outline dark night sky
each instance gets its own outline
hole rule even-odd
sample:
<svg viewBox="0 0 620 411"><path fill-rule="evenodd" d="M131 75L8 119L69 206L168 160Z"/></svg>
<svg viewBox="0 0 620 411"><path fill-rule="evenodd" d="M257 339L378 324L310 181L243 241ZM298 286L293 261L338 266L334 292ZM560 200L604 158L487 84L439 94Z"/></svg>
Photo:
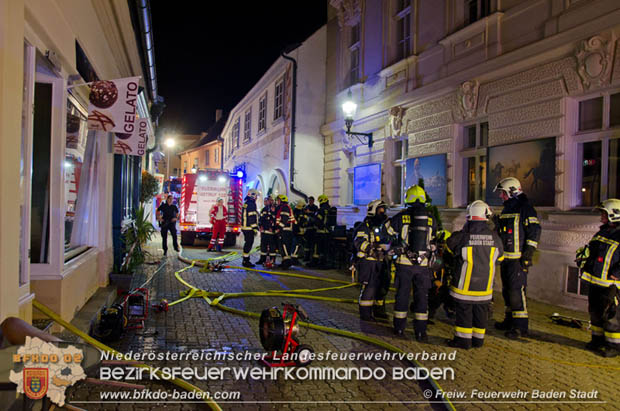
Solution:
<svg viewBox="0 0 620 411"><path fill-rule="evenodd" d="M254 85L277 58L284 47L289 44L303 41L326 22L327 2L323 0L247 1L238 2L165 0L150 1L155 40L155 53L159 92L165 99L166 108L160 119L160 127L179 133L196 134L207 129L214 121L216 108L223 108L225 116Z"/></svg>

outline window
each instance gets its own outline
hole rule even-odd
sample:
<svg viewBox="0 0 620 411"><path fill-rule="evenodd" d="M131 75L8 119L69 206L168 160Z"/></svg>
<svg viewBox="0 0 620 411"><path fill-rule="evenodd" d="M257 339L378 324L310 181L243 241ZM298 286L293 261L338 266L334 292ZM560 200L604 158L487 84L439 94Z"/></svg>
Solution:
<svg viewBox="0 0 620 411"><path fill-rule="evenodd" d="M486 189L488 129L488 122L484 122L464 127L463 133L463 149L461 153L464 158L466 171L466 184L467 190L466 200L467 204L479 199L484 200Z"/></svg>
<svg viewBox="0 0 620 411"><path fill-rule="evenodd" d="M284 80L280 79L275 85L274 106L274 120L277 120L283 117L284 92Z"/></svg>
<svg viewBox="0 0 620 411"><path fill-rule="evenodd" d="M620 197L620 170L619 166L620 144L616 127L620 125L620 94L617 90L579 101L575 110L578 110L578 122L575 127L577 132L577 160L582 163L577 170L579 183L576 188L574 206L591 207L606 199Z"/></svg>
<svg viewBox="0 0 620 411"><path fill-rule="evenodd" d="M206 152L205 158L205 162L206 166L209 166L210 164L210 150L207 149Z"/></svg>
<svg viewBox="0 0 620 411"><path fill-rule="evenodd" d="M471 24L489 15L491 7L490 5L491 1L489 0L465 0L465 21L466 25Z"/></svg>
<svg viewBox="0 0 620 411"><path fill-rule="evenodd" d="M399 0L398 4L399 8L396 17L397 21L396 25L397 31L396 40L397 38L397 60L401 60L409 56L411 52L411 9L409 0Z"/></svg>
<svg viewBox="0 0 620 411"><path fill-rule="evenodd" d="M244 121L244 143L250 142L251 138L251 109L249 109L245 112Z"/></svg>
<svg viewBox="0 0 620 411"><path fill-rule="evenodd" d="M405 162L408 156L408 139L405 138L393 141L394 147L394 159L393 163L394 171L394 178L392 186L392 197L391 199L394 204L402 204L403 196L403 186L405 179L404 175L405 171Z"/></svg>
<svg viewBox="0 0 620 411"><path fill-rule="evenodd" d="M238 117L233 127L233 142L234 146L233 149L235 148L239 148L240 146L240 140L239 142L240 134L240 120Z"/></svg>
<svg viewBox="0 0 620 411"><path fill-rule="evenodd" d="M183 167L184 173L187 173L188 166L188 162L186 161L184 161L184 163Z"/></svg>
<svg viewBox="0 0 620 411"><path fill-rule="evenodd" d="M357 23L355 26L351 27L350 36L350 43L349 48L350 60L348 85L350 86L358 83L360 78L360 23Z"/></svg>
<svg viewBox="0 0 620 411"><path fill-rule="evenodd" d="M218 164L219 162L219 157L218 153L219 149L217 148L215 148L214 151L214 164Z"/></svg>
<svg viewBox="0 0 620 411"><path fill-rule="evenodd" d="M601 129L603 125L603 97L599 97L579 102L579 126L578 130L581 131Z"/></svg>
<svg viewBox="0 0 620 411"><path fill-rule="evenodd" d="M193 172L198 171L199 161L198 157L197 157L193 159L193 165L192 170Z"/></svg>
<svg viewBox="0 0 620 411"><path fill-rule="evenodd" d="M587 297L589 289L589 283L586 281L580 279L579 270L577 267L572 266L568 266L565 287L565 292L569 294L575 294L579 296Z"/></svg>
<svg viewBox="0 0 620 411"><path fill-rule="evenodd" d="M259 133L265 131L266 127L266 120L267 98L267 93L260 98L259 103L259 112L258 127L258 131Z"/></svg>

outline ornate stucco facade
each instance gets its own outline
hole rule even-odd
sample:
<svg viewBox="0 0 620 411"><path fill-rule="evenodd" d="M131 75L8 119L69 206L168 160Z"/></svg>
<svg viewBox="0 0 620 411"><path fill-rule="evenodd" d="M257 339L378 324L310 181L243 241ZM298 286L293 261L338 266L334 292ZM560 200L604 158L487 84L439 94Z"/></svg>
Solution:
<svg viewBox="0 0 620 411"><path fill-rule="evenodd" d="M446 153L447 205L441 208L446 229L459 229L464 221L464 208L472 198L468 190L468 158L477 156L476 163L488 161L488 149L551 137L555 142L555 195L548 207L537 207L542 219L543 232L536 264L530 275L527 292L531 297L567 306L587 307L584 296L572 291L570 283L575 250L586 243L598 227L598 215L581 199L586 190L582 168L584 144L597 141L602 144L598 200L614 195L617 157L610 151L620 133L614 122L620 85L620 8L619 2L601 0L559 1L491 1L487 15L468 16L464 1L450 0L432 2L419 0L404 2L345 1L331 0L328 21L328 72L326 122L322 127L325 143L324 189L333 202L340 205L340 219L349 225L363 217L364 206L353 205L354 169L362 164L381 163L381 196L397 209L401 207L407 159ZM353 127L354 131L373 132L375 143L372 149L345 134L340 106L350 89L359 106ZM584 130L580 124L581 102L599 98L601 103L602 120L599 128ZM411 19L408 56L402 57L393 50L403 36L396 28L403 18ZM474 126L479 136L482 123L486 131L484 144L472 148L467 145L467 131ZM351 82L352 53L359 48L359 81ZM486 181L486 171L476 174L476 188ZM351 42L353 27L360 32L358 44ZM486 199L484 189L476 198Z"/></svg>

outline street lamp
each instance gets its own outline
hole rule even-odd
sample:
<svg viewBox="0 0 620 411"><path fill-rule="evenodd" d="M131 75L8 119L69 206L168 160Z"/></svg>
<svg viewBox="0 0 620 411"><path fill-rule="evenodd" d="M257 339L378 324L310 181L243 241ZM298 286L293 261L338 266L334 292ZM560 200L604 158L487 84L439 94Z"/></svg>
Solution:
<svg viewBox="0 0 620 411"><path fill-rule="evenodd" d="M373 133L352 132L351 128L353 124L355 114L357 109L357 105L353 100L350 88L347 95L347 100L342 104L342 108L346 127L347 131L346 130L347 135L352 136L356 136L360 142L364 141L359 137L367 137L368 148L372 148L373 144Z"/></svg>
<svg viewBox="0 0 620 411"><path fill-rule="evenodd" d="M172 138L168 138L165 142L166 146L168 147L167 170L167 179L171 178L170 177L170 164L171 150L175 145L176 144L174 139Z"/></svg>

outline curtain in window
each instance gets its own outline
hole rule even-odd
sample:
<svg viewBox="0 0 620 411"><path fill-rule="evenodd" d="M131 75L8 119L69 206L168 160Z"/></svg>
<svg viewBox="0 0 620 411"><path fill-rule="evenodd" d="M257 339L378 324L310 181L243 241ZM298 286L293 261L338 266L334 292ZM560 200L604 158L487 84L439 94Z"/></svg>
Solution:
<svg viewBox="0 0 620 411"><path fill-rule="evenodd" d="M104 182L105 176L101 171L98 159L100 152L104 147L104 143L108 141L108 133L102 131L88 130L86 146L83 163L80 176L80 186L78 194L76 213L71 235L71 246L96 246L99 230L98 224L99 204L97 193Z"/></svg>

